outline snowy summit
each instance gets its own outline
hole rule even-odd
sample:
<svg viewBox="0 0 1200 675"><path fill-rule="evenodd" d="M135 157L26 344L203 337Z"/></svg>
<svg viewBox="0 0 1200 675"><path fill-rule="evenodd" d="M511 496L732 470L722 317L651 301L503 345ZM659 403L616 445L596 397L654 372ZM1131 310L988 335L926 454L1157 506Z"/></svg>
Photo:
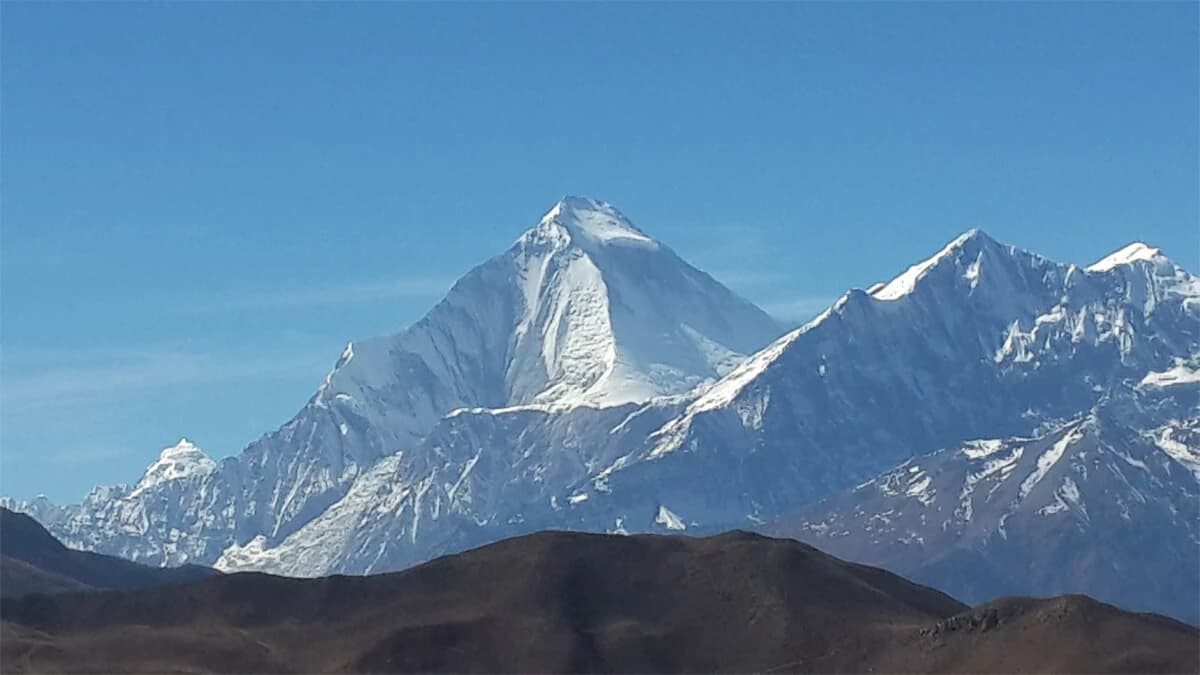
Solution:
<svg viewBox="0 0 1200 675"><path fill-rule="evenodd" d="M640 230L612 205L602 201L585 197L565 196L551 208L539 223L539 228L562 228L576 245L586 248L598 245L631 245L659 249L659 243Z"/></svg>
<svg viewBox="0 0 1200 675"><path fill-rule="evenodd" d="M211 473L216 467L216 462L207 455L197 446L186 438L181 438L176 445L163 449L156 461L147 468L142 478L135 487L135 491L141 491L162 483L188 477Z"/></svg>
<svg viewBox="0 0 1200 675"><path fill-rule="evenodd" d="M1125 265L1137 261L1149 261L1161 255L1160 249L1152 247L1142 242L1134 242L1118 250L1087 267L1087 271L1097 272L1106 271L1121 265Z"/></svg>
<svg viewBox="0 0 1200 675"><path fill-rule="evenodd" d="M970 281L978 281L980 250L986 246L996 244L982 230L974 228L967 231L949 243L935 255L911 267L888 283L873 286L869 295L880 300L896 300L912 293L918 282L943 261L970 249L974 251L976 256L963 275Z"/></svg>

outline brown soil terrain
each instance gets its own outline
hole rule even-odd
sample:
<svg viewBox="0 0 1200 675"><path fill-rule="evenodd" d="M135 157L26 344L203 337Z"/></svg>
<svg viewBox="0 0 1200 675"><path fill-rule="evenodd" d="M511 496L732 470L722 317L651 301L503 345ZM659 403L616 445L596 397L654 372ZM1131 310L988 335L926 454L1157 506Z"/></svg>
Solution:
<svg viewBox="0 0 1200 675"><path fill-rule="evenodd" d="M1046 600L1008 599L972 609L941 593L874 568L844 562L798 542L738 532L703 539L678 536L616 536L544 531L443 558L403 572L376 576L293 579L250 573L211 577L198 582L139 590L39 595L1 601L3 671L146 672L868 672L1200 672L1200 631L1156 615L1132 614L1077 595Z"/></svg>

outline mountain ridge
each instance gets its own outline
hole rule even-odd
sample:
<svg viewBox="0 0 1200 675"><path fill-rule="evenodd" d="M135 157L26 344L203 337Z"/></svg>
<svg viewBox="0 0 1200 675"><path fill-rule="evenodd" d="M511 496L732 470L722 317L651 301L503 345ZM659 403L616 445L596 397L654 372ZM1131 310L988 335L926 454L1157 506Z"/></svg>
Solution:
<svg viewBox="0 0 1200 675"><path fill-rule="evenodd" d="M186 475L130 507L120 488L100 495L53 527L71 542L150 559L202 559L226 570L257 569L304 576L391 570L529 531L554 527L616 533L698 531L765 526L911 460L978 439L1018 439L1045 436L1092 410L1111 393L1141 386L1146 391L1195 376L1200 357L1200 280L1149 247L1126 247L1097 270L1056 262L970 230L884 284L849 291L812 321L747 353L713 349L709 342L741 348L732 321L687 317L738 317L748 304L689 266L601 201L567 199L557 205L505 253L468 272L437 307L408 334L412 349L394 352L388 338L351 344L301 416L200 485ZM1153 456L1178 467L1153 487L1176 509L1190 498L1191 458L1200 439L1175 430ZM1166 433L1168 406L1113 408L1141 433ZM162 533L149 543L122 536L116 524L159 519ZM427 365L435 338L462 356L453 368ZM1028 547L1012 554L1018 567L1039 555ZM1163 511L1135 528L1166 527ZM1185 407L1176 411L1185 427L1200 414ZM1139 582L1128 570L1116 578L1136 589ZM345 460L344 443L361 459ZM1155 551L1167 566L1171 551ZM1005 592L1023 590L1017 578ZM171 542L170 527L184 533Z"/></svg>
<svg viewBox="0 0 1200 675"><path fill-rule="evenodd" d="M1107 397L1084 415L1026 438L979 439L910 460L862 484L781 519L764 530L778 536L794 536L847 559L877 565L939 587L971 603L986 600L1019 583L1030 594L1081 592L1128 608L1163 612L1200 625L1200 589L1184 570L1200 568L1200 406L1200 383L1184 383L1162 388L1126 390ZM1045 557L1022 556L1020 552L1040 547Z"/></svg>
<svg viewBox="0 0 1200 675"><path fill-rule="evenodd" d="M1159 616L1132 614L1084 597L1006 599L973 609L944 594L879 569L844 562L802 543L739 531L706 538L652 535L612 536L562 531L536 533L437 559L402 572L376 576L294 579L249 572L136 592L75 594L0 601L3 661L12 672L96 669L106 672L208 670L228 672L350 671L357 672L758 672L762 671L1063 672L1191 671L1197 668L1197 629Z"/></svg>
<svg viewBox="0 0 1200 675"><path fill-rule="evenodd" d="M267 568L294 574L376 571L415 564L434 552L450 552L533 528L563 526L595 531L628 532L753 526L787 514L792 507L869 478L888 464L968 438L981 428L1012 436L1027 435L1096 404L1098 387L1145 376L1141 368L1176 362L1176 356L1151 352L1115 356L1135 345L1118 341L1116 332L1091 333L1092 345L1073 346L1070 339L1088 335L1067 325L1065 363L1051 350L1046 369L1075 368L1079 383L1064 391L1039 386L1061 376L1039 374L1041 364L1016 352L997 360L1013 333L1027 325L1043 330L1054 324L1055 308L1066 300L1081 305L1125 315L1126 277L1143 278L1141 268L1094 275L995 242L981 232L968 232L922 266L917 292L882 301L853 290L820 316L759 352L707 390L668 405L656 402L613 411L577 411L571 418L514 410L468 410L444 419L412 454L384 461L338 506L274 548L262 544L230 552L217 564L225 569ZM838 385L842 361L853 364L861 352L836 359L835 350L873 332L894 335L909 331L909 342L924 350L939 331L945 335L941 354L898 361L937 363L963 333L961 325L978 331L988 341L953 367L930 372L912 393L942 389L943 407L955 412L915 423L937 425L922 447L912 447L914 422L891 412L905 408L902 399L875 401L873 417L863 418L864 408L848 408L844 435L829 434L830 424L818 425L810 447L834 450L809 462L796 459L798 429L780 435L780 423L765 418L780 407L780 389L812 378L798 397L800 418L819 414L829 420L829 408L815 407L833 386L879 398L878 368L854 370L865 385ZM979 280L1001 282L1003 295L1036 298L1016 318L988 298ZM970 299L968 314L947 325L941 303L956 296ZM1195 306L1176 300L1160 309L1168 320ZM765 366L781 359L779 385L764 382ZM877 430L870 444L851 454L862 427ZM894 363L890 345L866 344L886 364ZM316 541L325 562L305 568ZM752 437L770 427L775 450ZM982 404L978 392L990 381L995 392ZM819 352L808 364L796 364L797 353ZM1030 419L1021 412L1035 401L1040 414ZM1092 349L1103 350L1099 358L1073 360ZM1015 269L997 268L1011 254ZM693 424L699 428L695 442L688 438ZM753 490L740 497L729 488ZM1153 350L1163 342L1151 333ZM586 453L574 448L594 443ZM938 409L926 396L923 405Z"/></svg>

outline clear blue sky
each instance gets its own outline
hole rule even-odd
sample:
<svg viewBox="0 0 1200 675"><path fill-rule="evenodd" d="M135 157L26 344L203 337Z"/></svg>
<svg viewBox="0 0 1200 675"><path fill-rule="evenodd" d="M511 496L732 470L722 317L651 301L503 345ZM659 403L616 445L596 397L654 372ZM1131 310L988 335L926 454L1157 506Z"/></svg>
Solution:
<svg viewBox="0 0 1200 675"><path fill-rule="evenodd" d="M229 455L286 420L303 404L349 339L396 331L422 315L458 275L506 247L563 193L604 198L714 276L776 313L800 319L846 289L891 277L969 227L1064 261L1087 263L1135 238L1153 242L1193 271L1199 270L1197 3L962 4L561 4L3 3L0 75L0 219L0 494L77 499L94 483L135 480L159 448L186 434L215 456Z"/></svg>

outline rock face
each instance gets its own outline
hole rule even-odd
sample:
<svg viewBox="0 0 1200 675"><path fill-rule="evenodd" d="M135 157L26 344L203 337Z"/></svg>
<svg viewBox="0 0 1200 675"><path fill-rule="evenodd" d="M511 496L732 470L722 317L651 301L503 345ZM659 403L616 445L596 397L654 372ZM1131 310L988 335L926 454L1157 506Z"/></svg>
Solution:
<svg viewBox="0 0 1200 675"><path fill-rule="evenodd" d="M947 595L875 568L847 563L800 543L738 532L707 538L543 532L500 542L393 574L294 579L258 574L229 575L191 584L131 592L39 597L3 602L0 651L8 672L295 672L1194 672L1200 665L1197 629L1159 616L1132 614L1081 596L1001 600L972 610Z"/></svg>
<svg viewBox="0 0 1200 675"><path fill-rule="evenodd" d="M1153 467L1138 475L1095 466L1099 450L1079 460L1092 481L1110 475L1113 489L1071 478L1094 522L1109 514L1118 521L1078 535L1093 542L1110 526L1128 532L1107 544L1167 568L1195 556L1195 504L1199 414L1189 398L1200 368L1200 281L1149 246L1132 245L1087 268L1053 262L971 230L886 284L849 292L809 323L774 340L775 324L602 203L568 197L504 253L469 273L427 317L399 336L352 343L299 417L214 469L187 472L150 490L114 488L52 515L54 532L72 544L156 562L199 560L227 570L256 569L303 576L395 570L450 552L548 527L608 532L686 532L820 522L825 514L805 510L826 497L850 518L842 493L919 456L963 457L959 484L992 460L958 452L975 439L991 439L1005 451L1038 440L1012 478L1033 481L1019 508L971 502L974 526L916 533L930 543L918 555L931 560L966 547L977 526L997 541L1017 542L1016 525L1046 505L1045 489L1063 490L1063 509L1027 519L1039 525L1076 513L1060 474L1075 461L1051 461L1056 441L1083 433L1059 452L1072 458L1076 444L1103 446ZM1016 573L960 591L974 600L993 592L1062 592L1075 550L1034 547L1006 548L1013 569L1036 560L1047 571L1042 582ZM1155 585L1124 563L1103 581L1096 563L1096 584ZM1185 577L1177 586L1140 594L1153 606L1200 584ZM1137 546L1165 532L1177 543L1147 552ZM929 476L935 494L961 493ZM944 574L974 574L967 563Z"/></svg>

